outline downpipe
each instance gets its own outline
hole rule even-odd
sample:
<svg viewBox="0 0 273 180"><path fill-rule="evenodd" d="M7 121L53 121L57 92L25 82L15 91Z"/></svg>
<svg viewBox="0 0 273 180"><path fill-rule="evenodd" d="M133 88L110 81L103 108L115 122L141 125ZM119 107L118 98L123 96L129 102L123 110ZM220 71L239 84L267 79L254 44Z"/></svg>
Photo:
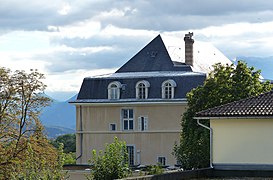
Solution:
<svg viewBox="0 0 273 180"><path fill-rule="evenodd" d="M213 168L213 162L212 164L213 160L213 157L212 144L213 131L212 128L209 127L201 123L200 124L200 119L197 119L197 124L204 128L208 129L210 132L210 168Z"/></svg>
<svg viewBox="0 0 273 180"><path fill-rule="evenodd" d="M80 106L80 135L79 133L80 137L80 155L75 159L77 160L82 157L83 151L83 136L82 129L83 131L82 118L82 106Z"/></svg>

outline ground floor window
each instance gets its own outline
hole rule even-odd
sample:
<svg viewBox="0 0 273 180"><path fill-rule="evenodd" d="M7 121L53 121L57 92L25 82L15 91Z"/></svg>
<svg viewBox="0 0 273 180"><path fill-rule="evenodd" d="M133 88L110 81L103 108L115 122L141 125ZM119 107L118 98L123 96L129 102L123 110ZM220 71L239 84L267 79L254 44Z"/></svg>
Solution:
<svg viewBox="0 0 273 180"><path fill-rule="evenodd" d="M132 166L134 165L134 146L127 146L127 150L129 158L129 165Z"/></svg>
<svg viewBox="0 0 273 180"><path fill-rule="evenodd" d="M166 158L164 157L158 157L158 163L163 166L167 165L166 164Z"/></svg>

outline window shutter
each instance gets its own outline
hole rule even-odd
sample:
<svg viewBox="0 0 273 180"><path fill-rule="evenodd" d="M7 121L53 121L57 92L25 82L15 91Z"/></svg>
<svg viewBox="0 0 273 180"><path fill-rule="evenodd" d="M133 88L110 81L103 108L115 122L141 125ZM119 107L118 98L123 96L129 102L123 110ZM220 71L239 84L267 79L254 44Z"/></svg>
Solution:
<svg viewBox="0 0 273 180"><path fill-rule="evenodd" d="M141 117L138 117L138 130L141 131Z"/></svg>
<svg viewBox="0 0 273 180"><path fill-rule="evenodd" d="M148 117L144 117L144 130L148 130Z"/></svg>

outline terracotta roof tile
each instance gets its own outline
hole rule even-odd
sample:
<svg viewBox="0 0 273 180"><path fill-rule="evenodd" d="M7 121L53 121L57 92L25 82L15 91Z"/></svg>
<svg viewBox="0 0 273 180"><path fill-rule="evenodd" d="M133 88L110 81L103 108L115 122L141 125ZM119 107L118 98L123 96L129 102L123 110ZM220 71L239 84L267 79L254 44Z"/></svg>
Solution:
<svg viewBox="0 0 273 180"><path fill-rule="evenodd" d="M245 99L244 99L230 103L205 110L201 111L196 114L196 117L220 117L249 116L273 116L273 91L270 91L270 92L262 94L258 96Z"/></svg>

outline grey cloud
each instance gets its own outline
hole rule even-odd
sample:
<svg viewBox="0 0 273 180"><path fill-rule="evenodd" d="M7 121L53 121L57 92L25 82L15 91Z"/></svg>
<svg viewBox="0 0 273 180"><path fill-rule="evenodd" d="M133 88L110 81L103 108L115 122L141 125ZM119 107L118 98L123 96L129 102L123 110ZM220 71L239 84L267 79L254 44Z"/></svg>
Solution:
<svg viewBox="0 0 273 180"><path fill-rule="evenodd" d="M269 20L268 15L260 12L272 12L271 7L273 7L273 1L263 1L257 0L253 1L245 0L231 0L227 1L211 0L171 0L167 1L163 0L154 1L142 0L144 1L134 0L129 1L125 0L117 1L112 0L92 1L82 1L78 0L72 1L65 1L71 5L71 11L68 15L64 16L57 13L64 3L60 0L52 1L32 1L22 0L20 1L10 0L1 3L0 10L0 23L1 29L28 30L41 30L46 31L48 25L61 26L88 19L93 18L101 22L104 27L110 24L124 28L128 28L154 30L166 31L183 30L191 28L201 28L212 25L220 25L225 23L242 22L246 21L249 22L257 21L258 18L262 21ZM132 8L127 10L122 18L118 17L104 17L100 16L100 12L109 12L115 8L123 11L126 6ZM257 13L261 15L261 17L257 17Z"/></svg>
<svg viewBox="0 0 273 180"><path fill-rule="evenodd" d="M243 22L255 22L259 18L263 21L269 20L266 13L262 14L261 12L273 11L269 8L273 6L273 2L265 1L251 1L251 4L248 0L236 1L226 1L210 0L206 1L198 0L188 1L184 0L171 0L169 1L130 1L130 4L126 3L123 1L117 1L117 3L111 3L112 6L121 10L127 6L131 7L132 12L134 9L138 10L133 13L127 13L122 18L113 16L105 18L105 17L98 18L102 23L103 25L112 24L121 27L140 29L161 30L166 31L183 30L191 28L201 28L213 25L221 25L226 23ZM259 13L261 17L256 17Z"/></svg>
<svg viewBox="0 0 273 180"><path fill-rule="evenodd" d="M135 48L134 50L129 48L123 48L125 49L115 50L116 51L110 50L104 50L99 52L93 53L85 53L85 54L78 52L68 53L70 52L60 52L54 53L50 55L41 57L41 56L37 57L33 57L39 59L43 58L42 60L49 62L50 62L51 65L46 66L49 72L61 72L74 70L79 69L83 69L88 70L104 68L117 68L130 59L134 54Z"/></svg>
<svg viewBox="0 0 273 180"><path fill-rule="evenodd" d="M89 38L85 39L77 38L69 39L65 38L59 39L53 39L51 43L56 43L77 49L79 48L92 47L112 47L112 50L104 50L99 52L91 53L85 53L84 55L80 52L58 52L47 56L42 58L52 63L51 65L46 67L49 71L58 72L77 69L82 69L84 68L89 70L93 69L104 68L118 68L126 62L132 57L150 41L153 37L146 36L137 38L133 37L125 36L114 36L106 38L102 36L96 36ZM41 56L35 58L41 58Z"/></svg>

